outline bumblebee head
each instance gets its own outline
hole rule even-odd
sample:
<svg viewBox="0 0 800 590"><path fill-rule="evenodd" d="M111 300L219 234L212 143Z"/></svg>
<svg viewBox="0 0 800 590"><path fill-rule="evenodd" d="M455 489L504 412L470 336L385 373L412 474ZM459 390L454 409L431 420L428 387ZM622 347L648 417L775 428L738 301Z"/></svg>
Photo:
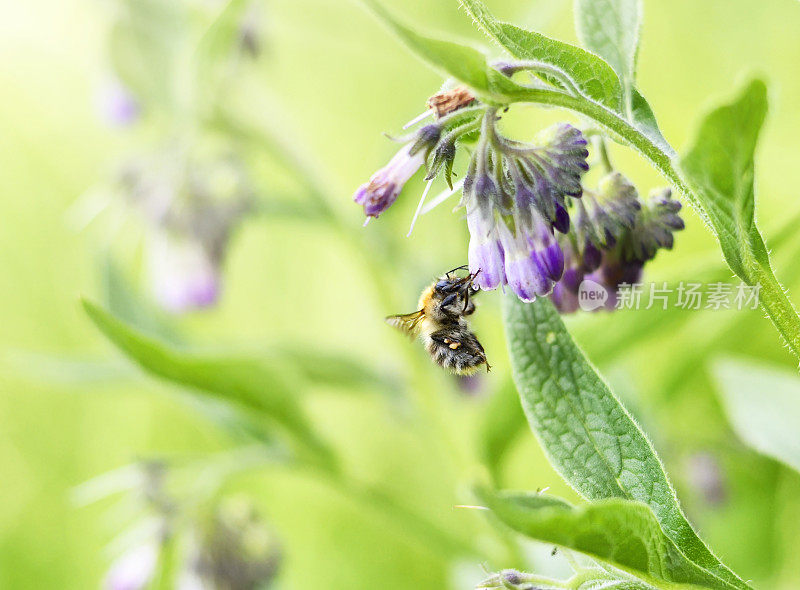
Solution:
<svg viewBox="0 0 800 590"><path fill-rule="evenodd" d="M474 294L478 289L472 285L475 278L480 272L480 270L474 273L470 273L465 276L457 276L456 271L468 269L466 265L448 271L434 286L434 290L438 295L443 296L454 293L461 293Z"/></svg>

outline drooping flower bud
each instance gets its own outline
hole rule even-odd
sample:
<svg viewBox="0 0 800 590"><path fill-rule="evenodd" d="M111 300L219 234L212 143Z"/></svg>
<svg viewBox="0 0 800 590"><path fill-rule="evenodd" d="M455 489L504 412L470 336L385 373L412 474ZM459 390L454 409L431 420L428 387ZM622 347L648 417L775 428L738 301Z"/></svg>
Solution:
<svg viewBox="0 0 800 590"><path fill-rule="evenodd" d="M577 211L575 224L578 239L599 249L612 248L626 230L632 230L641 206L636 188L618 172L612 172L601 178L595 191L586 190L582 199L576 206Z"/></svg>
<svg viewBox="0 0 800 590"><path fill-rule="evenodd" d="M392 205L408 180L420 169L427 159L429 154L435 149L441 136L442 128L437 124L431 124L420 128L397 153L386 166L377 171L369 180L358 188L353 198L356 203L364 207L364 212L367 217L377 217Z"/></svg>
<svg viewBox="0 0 800 590"><path fill-rule="evenodd" d="M281 547L273 533L260 518L251 502L243 497L227 498L217 509L210 522L200 533L198 550L192 573L201 581L204 588L224 588L232 590L249 590L255 588L266 588L278 572L282 558Z"/></svg>
<svg viewBox="0 0 800 590"><path fill-rule="evenodd" d="M674 243L673 232L684 229L684 222L678 214L681 208L681 203L671 198L671 190L667 188L653 191L645 205L630 236L629 242L625 244L624 254L627 259L645 262L653 258L659 249L671 249Z"/></svg>
<svg viewBox="0 0 800 590"><path fill-rule="evenodd" d="M636 190L621 174L614 172L602 178L596 191L585 191L583 199L576 204L575 233L560 240L566 261L566 270L560 283L555 287L551 299L561 313L570 313L578 310L581 284L585 281L591 290L604 289L607 295L601 308L612 309L616 308L618 290L622 284L634 284L641 281L644 264L655 256L659 248L672 248L673 240L672 232L683 229L684 224L678 213L681 204L671 199L669 190L655 191L644 205L640 201Z"/></svg>

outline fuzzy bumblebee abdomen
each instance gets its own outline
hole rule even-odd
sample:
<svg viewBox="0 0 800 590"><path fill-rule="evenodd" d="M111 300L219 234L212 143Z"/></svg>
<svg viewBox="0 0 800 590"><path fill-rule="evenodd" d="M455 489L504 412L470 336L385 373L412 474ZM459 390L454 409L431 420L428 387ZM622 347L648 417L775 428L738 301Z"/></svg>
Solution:
<svg viewBox="0 0 800 590"><path fill-rule="evenodd" d="M475 373L484 365L489 368L483 348L473 333L463 328L459 330L440 330L429 335L425 340L426 349L434 361L442 367L459 375L471 375Z"/></svg>

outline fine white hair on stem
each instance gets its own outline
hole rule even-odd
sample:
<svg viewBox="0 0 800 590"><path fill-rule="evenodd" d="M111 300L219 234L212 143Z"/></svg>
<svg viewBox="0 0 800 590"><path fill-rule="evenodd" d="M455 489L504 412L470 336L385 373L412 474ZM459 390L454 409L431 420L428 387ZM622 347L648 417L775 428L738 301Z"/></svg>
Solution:
<svg viewBox="0 0 800 590"><path fill-rule="evenodd" d="M368 225L372 218L371 216L367 216L362 226L362 227L366 227Z"/></svg>
<svg viewBox="0 0 800 590"><path fill-rule="evenodd" d="M417 220L420 214L424 204L426 197L429 192L432 185L434 179L430 179L427 183L419 202L414 215L411 222L410 228L408 232L406 237L410 236L415 226Z"/></svg>
<svg viewBox="0 0 800 590"><path fill-rule="evenodd" d="M404 125L403 128L404 130L410 127L432 115L434 111L428 109L423 112Z"/></svg>
<svg viewBox="0 0 800 590"><path fill-rule="evenodd" d="M460 190L463 186L463 179L453 185L452 189L447 189L443 191L425 205L419 214L423 215L429 212Z"/></svg>

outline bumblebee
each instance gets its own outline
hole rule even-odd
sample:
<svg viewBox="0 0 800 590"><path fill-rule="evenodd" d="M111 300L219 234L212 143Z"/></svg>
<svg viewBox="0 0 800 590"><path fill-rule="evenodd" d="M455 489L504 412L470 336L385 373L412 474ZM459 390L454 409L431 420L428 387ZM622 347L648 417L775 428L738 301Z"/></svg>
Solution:
<svg viewBox="0 0 800 590"><path fill-rule="evenodd" d="M475 309L473 298L479 290L472 284L477 273L471 273L464 277L457 276L455 271L464 270L467 266L461 266L450 271L423 291L419 300L419 310L412 313L388 316L385 322L412 337L419 337L433 360L442 367L458 375L472 375L485 365L487 372L490 368L483 347L470 328L467 317L474 313Z"/></svg>

